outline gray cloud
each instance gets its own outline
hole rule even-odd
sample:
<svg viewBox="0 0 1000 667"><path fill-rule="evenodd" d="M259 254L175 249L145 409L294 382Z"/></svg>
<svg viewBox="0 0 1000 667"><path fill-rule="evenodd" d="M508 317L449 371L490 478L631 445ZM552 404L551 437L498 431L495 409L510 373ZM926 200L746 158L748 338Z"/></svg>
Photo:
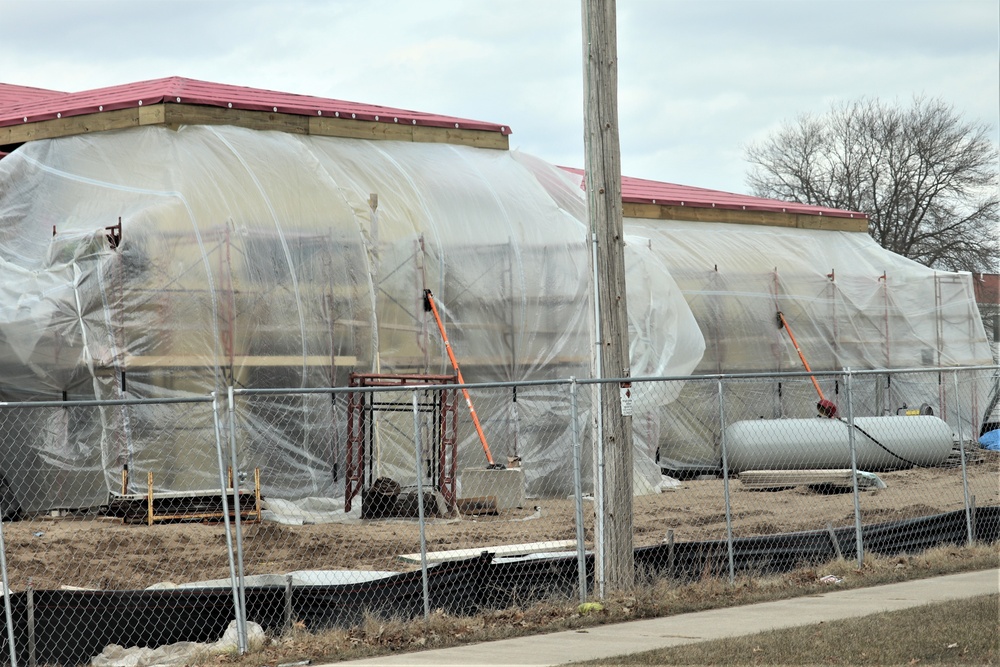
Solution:
<svg viewBox="0 0 1000 667"><path fill-rule="evenodd" d="M0 44L0 81L71 91L173 75L429 111L504 123L514 128L511 145L556 163L582 166L582 44L579 0L511 0L495 3L442 0L424 4L397 0L349 1L191 0L0 0L5 35ZM995 0L618 0L620 111L624 171L632 175L727 190L743 191L742 146L801 113L824 110L832 101L875 95L907 102L914 93L943 97L971 118L997 126L1000 113L1000 47L996 33L1000 10Z"/></svg>

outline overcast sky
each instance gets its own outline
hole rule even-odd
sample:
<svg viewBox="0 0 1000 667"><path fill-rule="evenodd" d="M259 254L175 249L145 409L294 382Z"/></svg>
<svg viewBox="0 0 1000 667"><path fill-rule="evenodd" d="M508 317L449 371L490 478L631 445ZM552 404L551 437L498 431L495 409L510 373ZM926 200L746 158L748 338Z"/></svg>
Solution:
<svg viewBox="0 0 1000 667"><path fill-rule="evenodd" d="M579 0L103 0L0 0L0 82L71 91L176 76L391 106L502 123L512 127L511 146L560 165L583 166L582 44ZM745 193L743 146L803 112L822 112L834 101L873 95L907 104L914 95L940 96L972 120L989 123L1000 146L1000 3L996 0L618 0L619 104L623 172L628 175Z"/></svg>

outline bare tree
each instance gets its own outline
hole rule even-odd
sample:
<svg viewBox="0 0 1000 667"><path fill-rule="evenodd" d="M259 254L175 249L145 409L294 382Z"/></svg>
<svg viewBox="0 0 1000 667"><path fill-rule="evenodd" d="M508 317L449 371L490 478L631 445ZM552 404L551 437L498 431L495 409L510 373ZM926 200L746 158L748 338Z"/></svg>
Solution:
<svg viewBox="0 0 1000 667"><path fill-rule="evenodd" d="M870 235L883 247L928 266L948 270L995 271L1000 254L997 146L990 139L991 126L967 121L943 100L917 97L907 109L868 97L835 105L822 116L804 115L778 129L773 135L746 148L745 157L752 164L746 180L755 195L868 213Z"/></svg>

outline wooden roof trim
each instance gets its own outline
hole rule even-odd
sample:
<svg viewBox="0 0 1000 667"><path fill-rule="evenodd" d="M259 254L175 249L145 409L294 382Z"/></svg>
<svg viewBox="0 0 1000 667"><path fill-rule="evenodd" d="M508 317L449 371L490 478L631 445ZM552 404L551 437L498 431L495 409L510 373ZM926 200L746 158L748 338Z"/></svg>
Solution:
<svg viewBox="0 0 1000 667"><path fill-rule="evenodd" d="M623 202L623 217L632 218L743 224L833 231L868 232L868 219L854 219L841 217L761 211L737 210L731 209L637 203Z"/></svg>
<svg viewBox="0 0 1000 667"><path fill-rule="evenodd" d="M175 128L181 125L229 125L264 131L268 130L307 135L364 139L443 143L501 150L509 150L508 135L484 130L412 125L327 117L310 117L292 114L163 102L144 106L26 123L14 126L0 127L0 146L19 144L34 140L47 139L143 126L162 125Z"/></svg>

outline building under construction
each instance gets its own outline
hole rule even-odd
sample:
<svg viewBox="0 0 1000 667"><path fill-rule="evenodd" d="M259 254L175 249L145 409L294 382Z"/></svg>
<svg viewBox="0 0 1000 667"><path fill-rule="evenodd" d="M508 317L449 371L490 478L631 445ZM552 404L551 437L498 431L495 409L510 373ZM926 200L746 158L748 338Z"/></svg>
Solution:
<svg viewBox="0 0 1000 667"><path fill-rule="evenodd" d="M508 149L509 127L499 124L176 78L73 93L0 85L0 388L5 401L146 398L225 393L228 388L347 387L351 374L446 375L453 371L434 320L424 307L425 290L433 292L467 383L590 377L594 336L591 255L580 174ZM635 179L623 179L632 377L801 369L795 350L774 320L778 310L786 315L814 369L939 367L992 363L970 276L931 270L879 248L868 235L865 215ZM155 470L165 491L211 488L215 483L213 416L193 411L177 429L175 412L107 406L98 410L2 412L2 465L24 510L100 505L120 483L122 469ZM264 494L289 498L344 495L348 406L327 395L302 395L282 401L245 401L239 409L241 460L261 469ZM569 407L566 394L549 386L496 391L476 405L496 458L520 457L531 494L564 494L571 488ZM671 393L637 399L635 457L640 490L656 487L661 469L717 466L718 430L703 413L709 406L697 387L676 385ZM396 428L379 433L379 465L386 475L406 482L413 446ZM915 384L883 397L884 407L940 401L939 388ZM459 460L480 466L483 454L474 428L461 418L456 436ZM809 416L815 397L785 394L769 416Z"/></svg>

